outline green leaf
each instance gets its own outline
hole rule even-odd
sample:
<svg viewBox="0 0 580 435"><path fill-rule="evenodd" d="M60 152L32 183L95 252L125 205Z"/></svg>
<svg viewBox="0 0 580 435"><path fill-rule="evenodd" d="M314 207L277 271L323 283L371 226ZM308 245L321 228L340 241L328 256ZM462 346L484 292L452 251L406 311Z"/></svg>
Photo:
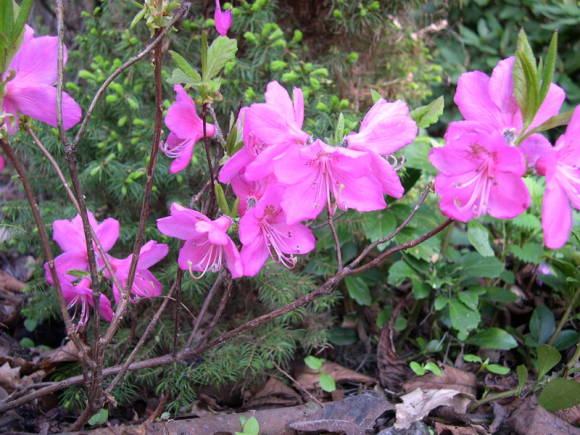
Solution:
<svg viewBox="0 0 580 435"><path fill-rule="evenodd" d="M313 370L317 370L317 371L321 369L325 361L325 359L316 357L311 355L308 355L304 360L306 364L309 368Z"/></svg>
<svg viewBox="0 0 580 435"><path fill-rule="evenodd" d="M33 318L27 318L24 322L24 326L26 329L27 330L31 332L35 330L38 325L38 320Z"/></svg>
<svg viewBox="0 0 580 435"><path fill-rule="evenodd" d="M326 373L321 373L319 381L320 386L324 391L328 392L332 392L336 390L336 383L333 377Z"/></svg>
<svg viewBox="0 0 580 435"><path fill-rule="evenodd" d="M108 410L103 408L91 417L88 422L91 426L101 425L107 422L108 418Z"/></svg>
<svg viewBox="0 0 580 435"><path fill-rule="evenodd" d="M2 0L0 3L0 28L2 33L6 38L8 44L12 43L12 34L14 23L14 5L12 0Z"/></svg>
<svg viewBox="0 0 580 435"><path fill-rule="evenodd" d="M510 291L499 287L486 287L486 298L494 302L507 303L515 302L518 298L517 295Z"/></svg>
<svg viewBox="0 0 580 435"><path fill-rule="evenodd" d="M234 59L237 51L237 42L235 39L231 39L224 36L219 36L210 46L207 53L207 65L206 74L202 76L204 81L208 81L219 74L221 70L227 62Z"/></svg>
<svg viewBox="0 0 580 435"><path fill-rule="evenodd" d="M546 343L554 332L556 327L555 324L555 319L554 315L549 308L548 308L543 304L537 307L532 314L529 325L530 332L532 336L538 343L542 344Z"/></svg>
<svg viewBox="0 0 580 435"><path fill-rule="evenodd" d="M344 128L345 124L344 119L344 114L340 113L335 130L334 137L334 145L339 147L342 143L344 136Z"/></svg>
<svg viewBox="0 0 580 435"><path fill-rule="evenodd" d="M487 228L477 220L471 220L468 224L467 232L468 240L477 251L480 254L485 257L494 257L494 252L489 241L489 232Z"/></svg>
<svg viewBox="0 0 580 435"><path fill-rule="evenodd" d="M396 217L394 216L392 212L385 210L370 212L362 214L362 228L365 235L372 243L383 238L393 232L397 225ZM387 245L385 244L379 246L379 250L385 249Z"/></svg>
<svg viewBox="0 0 580 435"><path fill-rule="evenodd" d="M547 94L549 90L550 85L552 81L557 59L558 32L554 32L551 39L548 51L544 65L542 73L542 78L540 90L539 95L539 104L541 105Z"/></svg>
<svg viewBox="0 0 580 435"><path fill-rule="evenodd" d="M461 257L460 262L463 266L461 273L462 279L475 278L498 278L504 269L504 264L494 257L484 257L479 254L474 252L471 252Z"/></svg>
<svg viewBox="0 0 580 435"><path fill-rule="evenodd" d="M560 351L563 351L576 344L580 341L580 333L576 331L568 329L569 330L562 330L554 342L553 341L553 346Z"/></svg>
<svg viewBox="0 0 580 435"><path fill-rule="evenodd" d="M538 381L541 381L546 374L561 361L561 353L553 347L545 344L543 344L537 348L537 356L536 367L538 371Z"/></svg>
<svg viewBox="0 0 580 435"><path fill-rule="evenodd" d="M465 354L463 357L464 361L473 363L477 363L481 364L483 362L481 358L477 355L471 354Z"/></svg>
<svg viewBox="0 0 580 435"><path fill-rule="evenodd" d="M553 116L543 123L531 130L526 134L526 137L533 134L542 132L556 127L568 125L573 113L573 110L557 115Z"/></svg>
<svg viewBox="0 0 580 435"><path fill-rule="evenodd" d="M193 82L201 83L201 77L195 68L191 66L187 60L178 53L174 51L170 50L171 55L173 60L177 66L185 75L187 77Z"/></svg>
<svg viewBox="0 0 580 435"><path fill-rule="evenodd" d="M370 94L371 92L371 96L373 103L373 104L380 100L382 98L380 94L376 90L372 89L371 88Z"/></svg>
<svg viewBox="0 0 580 435"><path fill-rule="evenodd" d="M481 319L479 312L470 308L457 299L451 299L450 301L449 310L451 322L455 329L461 332L467 332L477 328Z"/></svg>
<svg viewBox="0 0 580 435"><path fill-rule="evenodd" d="M388 274L387 282L393 286L397 286L401 284L408 279L417 278L415 279L420 279L413 268L407 264L404 260L399 260L391 265L389 269Z"/></svg>
<svg viewBox="0 0 580 435"><path fill-rule="evenodd" d="M422 365L415 361L411 361L409 364L409 366L414 373L419 376L422 376L426 374L426 370L425 369Z"/></svg>
<svg viewBox="0 0 580 435"><path fill-rule="evenodd" d="M499 328L488 328L469 338L466 343L489 349L508 350L517 347L517 342L512 335L511 335L504 330Z"/></svg>
<svg viewBox="0 0 580 435"><path fill-rule="evenodd" d="M224 191L220 183L216 182L214 186L215 193L218 205L223 214L230 216L230 208L227 202Z"/></svg>
<svg viewBox="0 0 580 435"><path fill-rule="evenodd" d="M460 301L464 304L469 308L473 310L477 310L479 303L479 297L484 291L477 287L475 287L468 290L460 292L457 295Z"/></svg>
<svg viewBox="0 0 580 435"><path fill-rule="evenodd" d="M580 383L575 381L562 378L554 378L544 388L538 398L539 404L547 410L552 412L557 411L575 406L580 403Z"/></svg>
<svg viewBox="0 0 580 435"><path fill-rule="evenodd" d="M425 369L430 371L437 376L442 376L443 373L442 372L441 368L434 362L429 362L425 364Z"/></svg>
<svg viewBox="0 0 580 435"><path fill-rule="evenodd" d="M431 288L424 282L420 279L416 278L411 278L412 286L412 290L414 298L418 300L427 298L431 292Z"/></svg>
<svg viewBox="0 0 580 435"><path fill-rule="evenodd" d="M507 367L496 364L490 364L485 367L488 372L499 375L505 375L509 373L510 369Z"/></svg>
<svg viewBox="0 0 580 435"><path fill-rule="evenodd" d="M29 349L30 348L34 347L35 345L34 341L28 337L25 337L21 339L19 343L21 347Z"/></svg>
<svg viewBox="0 0 580 435"><path fill-rule="evenodd" d="M258 420L254 417L249 417L242 425L244 435L258 435L260 429Z"/></svg>
<svg viewBox="0 0 580 435"><path fill-rule="evenodd" d="M349 276L345 278L345 282L349 295L360 305L367 306L371 304L372 300L369 288L367 284L361 276Z"/></svg>
<svg viewBox="0 0 580 435"><path fill-rule="evenodd" d="M331 343L335 345L340 346L352 345L358 341L358 336L355 330L350 328L345 328L337 327L329 330L327 335L328 339Z"/></svg>
<svg viewBox="0 0 580 435"><path fill-rule="evenodd" d="M517 388L518 392L522 392L521 391L524 387L527 381L528 377L528 370L526 366L524 365L518 365L516 368L516 373L518 381L518 385Z"/></svg>
<svg viewBox="0 0 580 435"><path fill-rule="evenodd" d="M511 224L516 226L519 228L534 231L542 231L541 223L540 219L534 215L527 213L523 213L511 221Z"/></svg>
<svg viewBox="0 0 580 435"><path fill-rule="evenodd" d="M427 105L419 107L410 112L410 116L415 120L418 126L422 128L426 128L437 122L443 113L444 107L444 99L442 95Z"/></svg>
<svg viewBox="0 0 580 435"><path fill-rule="evenodd" d="M70 271L69 269L66 273L73 276L74 277L78 278L82 278L90 276L90 274L88 271L72 269Z"/></svg>
<svg viewBox="0 0 580 435"><path fill-rule="evenodd" d="M22 34L24 29L25 24L29 16L30 12L33 2L32 0L23 0L20 6L20 10L16 13L18 13L12 32L12 42L16 43ZM10 1L6 2L10 4Z"/></svg>
<svg viewBox="0 0 580 435"><path fill-rule="evenodd" d="M522 247L515 245L510 246L509 250L514 256L523 261L527 263L539 264L543 262L542 258L544 251L543 246L536 242L528 242Z"/></svg>

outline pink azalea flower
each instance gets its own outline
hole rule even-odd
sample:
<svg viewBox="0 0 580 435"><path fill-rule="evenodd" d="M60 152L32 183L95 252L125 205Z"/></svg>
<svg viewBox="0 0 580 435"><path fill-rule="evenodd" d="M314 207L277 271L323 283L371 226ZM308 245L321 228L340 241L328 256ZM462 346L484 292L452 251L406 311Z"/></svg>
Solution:
<svg viewBox="0 0 580 435"><path fill-rule="evenodd" d="M230 158L220 173L220 181L229 182L238 172L241 168L245 168L246 180L255 180L267 177L272 174L271 163L273 158L285 152L288 148L305 144L310 136L302 130L304 115L304 103L302 91L298 88L293 88L293 98L291 99L287 91L276 81L272 81L267 86L265 96L266 102L253 104L244 111L243 131L244 147Z"/></svg>
<svg viewBox="0 0 580 435"><path fill-rule="evenodd" d="M171 204L171 216L156 220L159 231L168 236L186 241L179 253L178 263L181 270L189 270L193 277L193 271L202 272L199 278L209 271L216 272L220 270L224 261L233 278L237 278L243 276L243 267L240 255L234 243L226 233L232 222L229 217L223 216L213 221L201 213L181 206L177 204Z"/></svg>
<svg viewBox="0 0 580 435"><path fill-rule="evenodd" d="M370 153L330 146L317 139L312 145L294 148L286 152L282 158L276 158L273 163L275 175L279 182L286 185L281 204L287 216L287 222L291 224L316 217L326 207L331 215L338 208L344 210L351 208L363 212L383 209L386 205L383 195L383 187L373 172L373 164Z"/></svg>
<svg viewBox="0 0 580 435"><path fill-rule="evenodd" d="M238 212L240 216L244 215L247 209L255 207L257 203L264 194L268 186L276 183L275 177L270 177L262 180L254 181L247 181L243 173L232 179L231 184L232 188L235 194L239 199Z"/></svg>
<svg viewBox="0 0 580 435"><path fill-rule="evenodd" d="M5 166L5 161L3 157L1 155L0 158L0 172L2 172Z"/></svg>
<svg viewBox="0 0 580 435"><path fill-rule="evenodd" d="M226 36L228 31L232 24L232 11L230 10L226 11L222 11L220 1L216 0L215 10L214 17L215 25L216 29L221 36Z"/></svg>
<svg viewBox="0 0 580 435"><path fill-rule="evenodd" d="M163 152L169 157L175 159L170 166L170 173L176 173L182 171L190 163L196 143L204 137L203 132L203 120L198 116L195 104L194 102L181 85L175 85L174 88L176 95L176 102L171 105L165 118L165 123L171 132L162 147ZM211 138L215 133L215 126L206 122L206 136Z"/></svg>
<svg viewBox="0 0 580 435"><path fill-rule="evenodd" d="M530 196L522 177L526 171L525 159L520 149L507 145L501 136L477 132L463 135L460 139L455 138L447 139L447 143L444 147L432 149L429 158L431 162L441 173L435 177L435 191L441 196L440 207L444 215L465 222L485 214L498 218L507 219L516 217L529 207Z"/></svg>
<svg viewBox="0 0 580 435"><path fill-rule="evenodd" d="M546 189L544 195L542 211L542 224L544 232L544 242L547 247L553 249L559 249L567 242L573 225L573 215L572 208L580 209L580 107L577 106L565 132L557 141L555 147L549 150L537 161L536 168L538 172L546 177Z"/></svg>
<svg viewBox="0 0 580 435"><path fill-rule="evenodd" d="M254 208L249 208L240 221L240 239L243 245L241 255L244 267L245 276L255 276L269 257L289 268L295 267L296 261L295 255L309 253L315 246L315 239L310 229L301 224L286 224L286 216L280 205L281 188L275 185L267 191Z"/></svg>
<svg viewBox="0 0 580 435"><path fill-rule="evenodd" d="M149 269L151 267L163 259L168 254L168 246L154 241L149 241L141 247L139 259L138 258L135 278L130 292L138 298L147 298L159 296L162 292L162 285ZM109 256L109 261L113 270L115 271L115 277L123 287L126 287L128 279L130 266L133 255L131 254L124 259L119 259ZM116 302L118 302L121 290L113 283L113 292ZM105 277L111 278L109 271L105 269Z"/></svg>
<svg viewBox="0 0 580 435"><path fill-rule="evenodd" d="M397 101L390 103L383 99L379 99L373 106L365 116L362 122L358 133L350 133L346 139L349 145L349 148L361 150L370 150L382 155L389 155L415 140L417 133L417 125L409 115L409 111L407 105L402 101Z"/></svg>
<svg viewBox="0 0 580 435"><path fill-rule="evenodd" d="M34 30L26 25L22 43L0 80L5 81L4 94L1 111L14 115L13 120L5 123L9 134L14 134L18 127L20 114L26 115L53 126L57 126L57 116L56 89L54 85L57 79L57 37L50 36L34 37ZM62 107L64 128L69 129L79 122L81 115L81 108L68 93L63 93ZM66 63L66 51L64 60Z"/></svg>
<svg viewBox="0 0 580 435"><path fill-rule="evenodd" d="M90 287L91 283L90 279L84 278L80 280L78 284L74 285L66 279L61 279L62 293L69 309L76 305L80 305L81 314L80 312L79 327L87 323L89 316L89 307L94 307L92 291ZM109 322L112 320L113 312L110 300L104 295L100 293L99 308L99 313L103 319Z"/></svg>
<svg viewBox="0 0 580 435"><path fill-rule="evenodd" d="M55 259L55 263L58 273L73 278L66 273L71 270L79 270L88 271L88 256L84 231L81 217L78 215L70 220L55 220L53 223L53 238L64 252ZM105 219L102 223L98 223L93 214L89 211L88 213L89 221L106 253L113 247L119 236L120 224L116 219L111 218ZM99 254L95 245L95 253L97 257L97 262L102 266L102 259L99 258ZM47 268L46 279L52 284L52 278Z"/></svg>

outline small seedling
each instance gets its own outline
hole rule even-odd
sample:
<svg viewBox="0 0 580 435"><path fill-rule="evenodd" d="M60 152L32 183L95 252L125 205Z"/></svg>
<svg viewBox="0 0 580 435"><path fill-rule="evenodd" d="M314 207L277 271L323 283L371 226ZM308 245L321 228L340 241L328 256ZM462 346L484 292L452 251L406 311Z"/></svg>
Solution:
<svg viewBox="0 0 580 435"><path fill-rule="evenodd" d="M493 374L501 375L505 375L511 372L509 368L501 365L495 364L490 364L489 358L484 361L479 356L472 354L465 354L463 357L464 360L471 363L480 364L480 369L479 367L477 374L485 370Z"/></svg>
<svg viewBox="0 0 580 435"><path fill-rule="evenodd" d="M322 358L318 358L313 356L307 356L304 360L307 366L311 369L317 371L320 375L319 382L320 386L323 390L327 392L331 392L336 390L336 383L333 377L329 374L325 372L322 368L326 360Z"/></svg>
<svg viewBox="0 0 580 435"><path fill-rule="evenodd" d="M421 376L425 375L428 371L438 376L442 376L442 372L439 366L434 362L428 362L424 364L421 364L413 360L409 365L411 369L416 375Z"/></svg>
<svg viewBox="0 0 580 435"><path fill-rule="evenodd" d="M240 423L242 427L242 432L235 432L235 435L259 435L260 428L258 420L254 417L247 418L243 416L240 416Z"/></svg>

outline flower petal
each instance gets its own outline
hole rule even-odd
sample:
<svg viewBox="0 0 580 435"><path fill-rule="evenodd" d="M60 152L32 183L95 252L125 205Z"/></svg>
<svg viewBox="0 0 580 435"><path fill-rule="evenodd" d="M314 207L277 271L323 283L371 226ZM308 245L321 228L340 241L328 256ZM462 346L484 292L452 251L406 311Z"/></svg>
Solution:
<svg viewBox="0 0 580 435"><path fill-rule="evenodd" d="M501 122L498 118L498 109L494 103L490 98L488 91L490 78L485 74L479 71L463 73L459 78L454 100L465 119L481 121L501 128Z"/></svg>
<svg viewBox="0 0 580 435"><path fill-rule="evenodd" d="M567 196L563 188L556 182L548 182L544 195L542 210L542 225L544 232L544 245L551 249L558 249L565 245L569 237L573 225L572 210Z"/></svg>
<svg viewBox="0 0 580 435"><path fill-rule="evenodd" d="M488 209L488 214L499 219L511 219L516 217L525 211L529 207L531 200L529 192L526 185L520 176L514 175L510 173L497 173L490 191Z"/></svg>

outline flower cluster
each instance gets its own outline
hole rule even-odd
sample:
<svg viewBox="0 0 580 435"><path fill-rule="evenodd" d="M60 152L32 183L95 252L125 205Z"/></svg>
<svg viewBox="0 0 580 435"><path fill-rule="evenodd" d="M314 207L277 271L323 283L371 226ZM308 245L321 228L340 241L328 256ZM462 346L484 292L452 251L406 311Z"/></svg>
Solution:
<svg viewBox="0 0 580 435"><path fill-rule="evenodd" d="M93 305L91 281L88 277L89 263L86 240L81 217L78 215L70 220L56 220L53 224L53 238L64 252L54 259L54 263L65 301L69 304L69 308L75 305L81 305L81 315L78 324L85 324L88 318L88 307ZM90 224L106 258L104 259L94 240L93 244L98 268L103 271L104 276L113 280L113 294L117 303L123 290L117 287L116 283L126 287L128 279L132 255L122 259L118 259L108 254L119 237L120 225L116 219L109 218L98 224L93 214L88 211L88 217ZM133 296L133 301L143 298L159 296L163 290L161 284L148 269L167 256L168 246L151 240L142 246L137 264L135 278L130 292ZM105 295L100 294L99 314L106 320L111 321L113 315L111 302ZM45 264L45 277L49 283L54 284L47 264ZM105 267L107 261L111 269Z"/></svg>
<svg viewBox="0 0 580 435"><path fill-rule="evenodd" d="M465 73L460 76L454 100L465 120L450 123L445 136L445 146L433 149L430 155L430 162L440 171L435 180L435 190L441 197L440 208L446 216L465 222L485 214L502 219L514 218L524 212L530 205L530 194L522 178L529 168L535 168L538 174L546 177L546 186L542 214L545 244L549 248L558 249L566 243L572 227L572 207L580 209L580 142L577 137L580 132L580 108L576 109L565 133L558 140L554 148L542 134L525 135L528 131L540 125L559 112L565 98L565 92L555 84L550 84L546 97L528 127L524 126L522 112L514 95L513 73L514 57L499 62L490 76L478 71ZM524 138L519 147L517 139Z"/></svg>
<svg viewBox="0 0 580 435"><path fill-rule="evenodd" d="M179 267L202 275L209 271L218 271L224 262L233 277L256 275L269 258L290 268L296 264L296 256L310 252L315 247L315 238L304 222L318 217L324 209L331 216L338 210L354 209L362 213L386 208L385 194L399 199L405 193L395 170L385 157L413 141L417 133L417 126L410 116L406 104L400 101L390 103L381 99L370 110L362 121L359 131L347 135L342 146L331 146L318 139L314 139L303 130L304 102L302 91L296 87L291 96L278 82L272 81L267 86L264 103L256 103L240 111L237 127L242 133L243 146L226 161L219 174L219 182L230 184L239 201L239 237L242 247L239 252L226 232L233 221L225 215L213 221L201 213L173 204L170 216L158 220L158 228L162 233L185 241L179 255ZM185 99L182 88L175 87L179 97L167 114L166 123L171 129L170 136L191 137L190 144L203 136L192 100L188 98L188 133L179 133L176 127L176 110ZM208 123L205 128L206 134L212 135L216 130ZM191 151L186 158L191 160Z"/></svg>

